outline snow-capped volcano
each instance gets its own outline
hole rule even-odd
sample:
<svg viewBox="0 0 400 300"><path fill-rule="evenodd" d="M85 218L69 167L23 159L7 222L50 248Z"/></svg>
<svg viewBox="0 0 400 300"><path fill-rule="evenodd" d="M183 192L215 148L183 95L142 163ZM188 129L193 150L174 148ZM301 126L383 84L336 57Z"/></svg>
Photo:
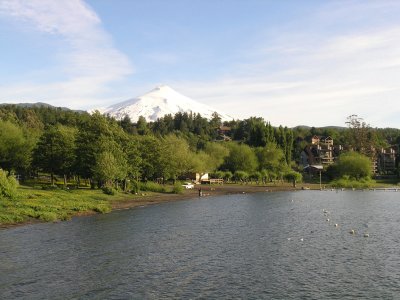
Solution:
<svg viewBox="0 0 400 300"><path fill-rule="evenodd" d="M168 114L174 115L179 112L187 112L200 113L201 116L206 118L211 119L214 112L217 112L223 121L232 120L233 118L228 115L221 113L214 109L193 100L177 92L168 86L162 85L139 97L109 106L108 108L101 110L102 113L107 114L119 120L124 118L127 114L130 117L131 121L136 122L140 116L145 117L147 121L154 121Z"/></svg>

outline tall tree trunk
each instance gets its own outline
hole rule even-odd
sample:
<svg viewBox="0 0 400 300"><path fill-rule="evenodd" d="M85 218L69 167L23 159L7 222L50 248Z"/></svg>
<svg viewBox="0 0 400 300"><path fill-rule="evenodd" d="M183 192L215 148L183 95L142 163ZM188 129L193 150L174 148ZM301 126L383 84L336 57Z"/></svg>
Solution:
<svg viewBox="0 0 400 300"><path fill-rule="evenodd" d="M54 175L52 171L51 174L51 185L54 186Z"/></svg>
<svg viewBox="0 0 400 300"><path fill-rule="evenodd" d="M64 188L68 187L67 186L67 177L65 173L64 175Z"/></svg>

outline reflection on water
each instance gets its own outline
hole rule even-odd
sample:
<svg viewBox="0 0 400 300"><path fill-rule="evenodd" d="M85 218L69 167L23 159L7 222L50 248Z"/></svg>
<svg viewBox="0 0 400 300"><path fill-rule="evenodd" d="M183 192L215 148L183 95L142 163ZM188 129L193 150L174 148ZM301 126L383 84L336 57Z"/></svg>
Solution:
<svg viewBox="0 0 400 300"><path fill-rule="evenodd" d="M400 217L400 193L393 192L329 191L303 191L214 197L158 205L137 209L75 219L71 221L54 224L39 224L0 231L0 299L120 299L207 298L230 299L235 298L302 299L371 299L380 298L389 299L399 297L400 275L399 225ZM353 228L357 234L348 233Z"/></svg>

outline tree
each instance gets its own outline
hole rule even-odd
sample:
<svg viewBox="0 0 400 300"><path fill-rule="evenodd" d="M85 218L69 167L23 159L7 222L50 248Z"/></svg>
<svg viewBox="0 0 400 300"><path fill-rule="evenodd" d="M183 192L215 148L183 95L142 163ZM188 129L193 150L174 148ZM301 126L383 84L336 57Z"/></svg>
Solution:
<svg viewBox="0 0 400 300"><path fill-rule="evenodd" d="M238 170L239 171L235 171L235 174L234 172L233 177L236 182L239 181L243 182L243 181L247 180L249 176L247 172Z"/></svg>
<svg viewBox="0 0 400 300"><path fill-rule="evenodd" d="M28 169L30 164L31 156L32 144L30 140L26 138L23 131L21 127L8 121L0 121L0 167L8 171L14 170L19 172Z"/></svg>
<svg viewBox="0 0 400 300"><path fill-rule="evenodd" d="M7 176L6 172L1 169L0 170L0 200L1 198L5 198L14 199L17 195L17 191L18 183L16 179L12 176Z"/></svg>
<svg viewBox="0 0 400 300"><path fill-rule="evenodd" d="M285 158L285 154L282 149L278 148L278 146L274 143L269 143L264 147L260 147L256 149L256 153L258 160L260 170L267 170L271 173L277 173L278 171L286 166Z"/></svg>
<svg viewBox="0 0 400 300"><path fill-rule="evenodd" d="M146 120L143 116L139 116L139 118L136 125L137 130L138 134L143 135L144 135L148 134L149 130L148 125Z"/></svg>
<svg viewBox="0 0 400 300"><path fill-rule="evenodd" d="M229 151L229 155L225 159L223 167L228 170L232 172L239 171L244 171L250 173L257 169L258 164L257 162L257 158L254 152L248 145L244 144L230 143L228 147Z"/></svg>
<svg viewBox="0 0 400 300"><path fill-rule="evenodd" d="M120 166L117 160L114 156L110 151L103 151L98 154L96 158L96 163L93 169L94 177L105 186L111 188L114 186L113 181L118 178L123 178L124 176L123 171Z"/></svg>
<svg viewBox="0 0 400 300"><path fill-rule="evenodd" d="M371 177L372 173L371 166L371 160L366 156L356 152L351 152L343 153L339 158L338 162L333 165L333 172L335 177L342 177L346 175L357 180L363 178L367 178Z"/></svg>
<svg viewBox="0 0 400 300"><path fill-rule="evenodd" d="M186 140L179 138L175 135L168 135L162 139L162 150L161 157L162 163L160 167L162 170L162 174L164 178L169 178L175 180L178 176L188 172L189 168L190 153L189 146Z"/></svg>
<svg viewBox="0 0 400 300"><path fill-rule="evenodd" d="M371 157L373 156L373 149L372 151L374 145L372 136L373 134L371 129L369 125L365 122L364 122L363 118L359 117L356 115L351 115L347 118L348 132L348 144L352 146L354 151L356 151L364 155Z"/></svg>
<svg viewBox="0 0 400 300"><path fill-rule="evenodd" d="M214 171L215 170L219 168L223 163L225 158L229 155L229 151L226 147L221 144L213 142L208 142L205 147L204 152L209 155L210 159L210 170Z"/></svg>
<svg viewBox="0 0 400 300"><path fill-rule="evenodd" d="M40 138L36 147L33 152L33 165L41 170L45 172L49 172L51 176L51 184L54 185L54 174L64 174L64 185L66 185L66 176L71 173L75 162L75 130L73 129L62 126L52 126L45 131Z"/></svg>
<svg viewBox="0 0 400 300"><path fill-rule="evenodd" d="M292 181L293 186L295 189L297 182L298 182L302 180L302 174L298 172L291 170L284 174L284 178L288 181Z"/></svg>

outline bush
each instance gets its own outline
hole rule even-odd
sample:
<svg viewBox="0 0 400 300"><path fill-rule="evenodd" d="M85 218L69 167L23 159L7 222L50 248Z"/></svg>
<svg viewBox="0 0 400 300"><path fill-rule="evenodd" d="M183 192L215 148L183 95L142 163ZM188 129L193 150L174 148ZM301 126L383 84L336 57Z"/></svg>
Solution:
<svg viewBox="0 0 400 300"><path fill-rule="evenodd" d="M342 178L335 180L331 182L331 185L336 188L350 188L361 189L374 187L376 185L375 181L367 177L357 180L353 178L350 178L350 176L343 176Z"/></svg>
<svg viewBox="0 0 400 300"><path fill-rule="evenodd" d="M138 181L134 180L131 183L131 193L135 194L139 192L140 190L140 185Z"/></svg>
<svg viewBox="0 0 400 300"><path fill-rule="evenodd" d="M58 186L54 185L44 185L40 188L43 190L59 190L60 188Z"/></svg>
<svg viewBox="0 0 400 300"><path fill-rule="evenodd" d="M167 191L166 187L157 183L148 181L149 182L142 183L144 182L139 183L139 189L142 191L148 191L162 193L166 193Z"/></svg>
<svg viewBox="0 0 400 300"><path fill-rule="evenodd" d="M39 217L39 219L47 222L54 221L55 221L59 218L57 218L57 214L55 212L51 212L43 211L45 212L40 212Z"/></svg>
<svg viewBox="0 0 400 300"><path fill-rule="evenodd" d="M183 193L184 189L184 187L179 183L177 183L173 186L172 193L176 194L180 194Z"/></svg>
<svg viewBox="0 0 400 300"><path fill-rule="evenodd" d="M17 191L18 183L16 179L12 176L7 176L5 171L4 171L0 169L0 198L3 197L11 199L13 199L17 197Z"/></svg>
<svg viewBox="0 0 400 300"><path fill-rule="evenodd" d="M108 195L115 195L117 192L117 190L113 188L109 187L103 187L102 189L103 193L107 194Z"/></svg>

